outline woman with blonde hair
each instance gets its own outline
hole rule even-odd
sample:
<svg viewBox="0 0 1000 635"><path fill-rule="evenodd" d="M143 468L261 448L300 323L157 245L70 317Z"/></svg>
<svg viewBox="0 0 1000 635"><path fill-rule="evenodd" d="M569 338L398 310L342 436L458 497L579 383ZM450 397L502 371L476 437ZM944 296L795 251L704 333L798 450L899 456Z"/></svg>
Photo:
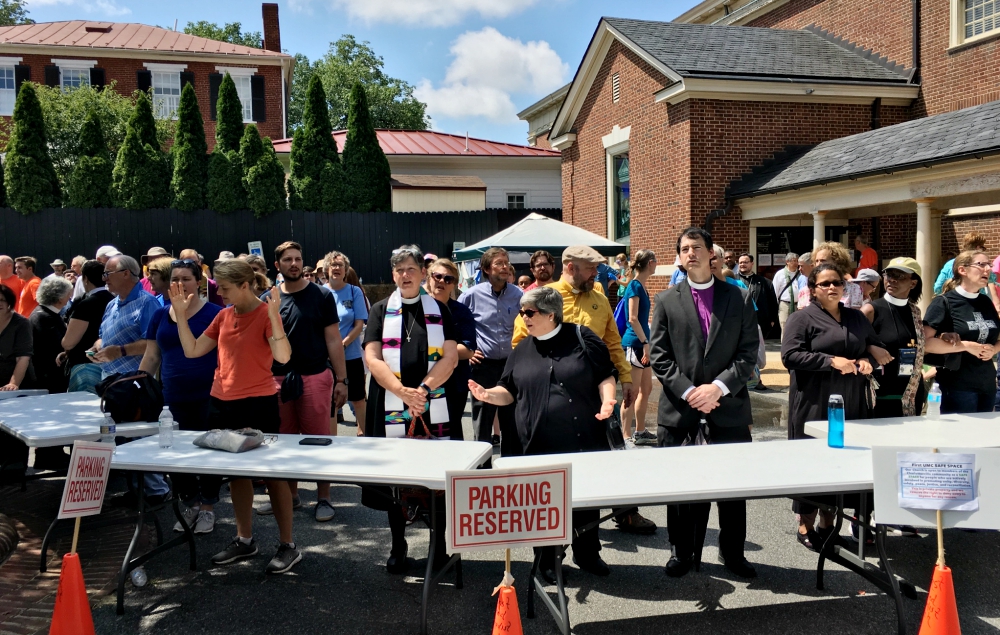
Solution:
<svg viewBox="0 0 1000 635"><path fill-rule="evenodd" d="M324 265L327 281L326 286L335 296L339 319L338 325L344 349L348 383L348 399L354 411L358 428L357 432L358 436L364 436L366 413L365 371L361 342L361 338L368 315L367 306L363 292L360 287L348 282L345 278L351 269L349 257L338 251L332 251L325 256Z"/></svg>
<svg viewBox="0 0 1000 635"><path fill-rule="evenodd" d="M645 428L645 418L649 397L652 391L652 371L649 359L649 346L650 328L649 324L650 300L646 287L647 281L656 268L656 254L651 250L639 250L629 264L632 279L627 284L622 300L627 308L627 325L621 341L628 361L633 369L633 381L638 373L638 395L633 403L622 411L622 431L626 438L632 437L633 442L639 445L653 445L656 441L656 435ZM633 417L635 421L635 435L630 434Z"/></svg>

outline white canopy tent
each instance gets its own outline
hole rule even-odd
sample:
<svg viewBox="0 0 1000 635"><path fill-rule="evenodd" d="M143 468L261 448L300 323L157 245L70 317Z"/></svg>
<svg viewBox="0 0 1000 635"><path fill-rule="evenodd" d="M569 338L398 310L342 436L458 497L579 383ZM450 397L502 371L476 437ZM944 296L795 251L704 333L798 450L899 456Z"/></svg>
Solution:
<svg viewBox="0 0 1000 635"><path fill-rule="evenodd" d="M501 247L511 252L525 252L529 253L539 250L549 251L558 260L565 249L573 245L585 245L593 248L604 256L614 256L627 250L626 246L575 226L558 221L536 213L531 213L521 221L487 238L454 253L455 262L474 260L478 260L485 251L492 247Z"/></svg>

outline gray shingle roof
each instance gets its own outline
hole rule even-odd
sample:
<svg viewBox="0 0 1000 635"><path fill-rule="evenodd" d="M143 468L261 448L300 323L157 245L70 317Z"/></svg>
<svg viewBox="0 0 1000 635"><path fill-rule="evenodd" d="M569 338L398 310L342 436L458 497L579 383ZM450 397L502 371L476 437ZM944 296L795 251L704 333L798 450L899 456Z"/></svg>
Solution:
<svg viewBox="0 0 1000 635"><path fill-rule="evenodd" d="M906 83L910 75L900 67L869 59L812 31L644 21L618 18L603 18L607 23L659 61L682 76L717 75L739 75L754 78L795 78L844 81Z"/></svg>
<svg viewBox="0 0 1000 635"><path fill-rule="evenodd" d="M911 121L825 142L804 151L793 152L791 158L769 162L731 184L727 192L728 198L740 198L883 173L921 167L925 165L1000 153L1000 100L981 105Z"/></svg>

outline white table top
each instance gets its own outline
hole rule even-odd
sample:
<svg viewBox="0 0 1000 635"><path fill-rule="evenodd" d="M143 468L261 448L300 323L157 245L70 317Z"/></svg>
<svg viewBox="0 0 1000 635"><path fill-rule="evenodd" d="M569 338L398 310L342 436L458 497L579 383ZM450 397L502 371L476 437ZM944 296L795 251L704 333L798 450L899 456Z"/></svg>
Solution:
<svg viewBox="0 0 1000 635"><path fill-rule="evenodd" d="M928 448L939 447L1000 447L1000 413L978 413L974 414L948 414L935 421L922 416L846 421L845 426L845 444L868 447L877 446L923 446ZM827 421L814 421L805 423L805 433L819 439L827 439Z"/></svg>
<svg viewBox="0 0 1000 635"><path fill-rule="evenodd" d="M857 447L840 449L829 448L824 440L782 441L645 449L631 451L591 452L500 458L493 463L499 468L533 467L571 462L573 507L579 509L734 499L770 498L797 495L855 492L871 489L873 485L871 450Z"/></svg>
<svg viewBox="0 0 1000 635"><path fill-rule="evenodd" d="M327 446L299 445L302 435L275 435L275 441L244 453L233 453L196 447L191 441L201 433L188 431L174 431L173 448L161 449L155 436L119 446L112 462L112 468L172 473L176 472L295 480L413 486L444 490L446 471L475 469L492 455L492 445L484 442L440 441L331 436L332 444Z"/></svg>
<svg viewBox="0 0 1000 635"><path fill-rule="evenodd" d="M0 401L9 399L26 397L31 396L36 396L47 395L48 391L44 389L24 389L26 390L4 391L0 391Z"/></svg>
<svg viewBox="0 0 1000 635"><path fill-rule="evenodd" d="M74 440L96 441L100 436L100 426L103 416L100 410L100 398L90 392L72 392L14 399L0 401L0 428L19 439L30 447L48 447L72 444ZM158 423L139 422L116 425L116 436L125 437L147 436L158 433Z"/></svg>

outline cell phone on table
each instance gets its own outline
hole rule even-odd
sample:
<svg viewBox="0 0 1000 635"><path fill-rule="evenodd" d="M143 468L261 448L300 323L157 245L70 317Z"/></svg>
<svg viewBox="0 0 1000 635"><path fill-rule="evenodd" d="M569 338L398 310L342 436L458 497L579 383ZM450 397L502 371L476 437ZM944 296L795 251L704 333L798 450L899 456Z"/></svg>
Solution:
<svg viewBox="0 0 1000 635"><path fill-rule="evenodd" d="M326 446L332 444L332 439L328 438L323 438L307 437L300 440L299 445L309 445Z"/></svg>

